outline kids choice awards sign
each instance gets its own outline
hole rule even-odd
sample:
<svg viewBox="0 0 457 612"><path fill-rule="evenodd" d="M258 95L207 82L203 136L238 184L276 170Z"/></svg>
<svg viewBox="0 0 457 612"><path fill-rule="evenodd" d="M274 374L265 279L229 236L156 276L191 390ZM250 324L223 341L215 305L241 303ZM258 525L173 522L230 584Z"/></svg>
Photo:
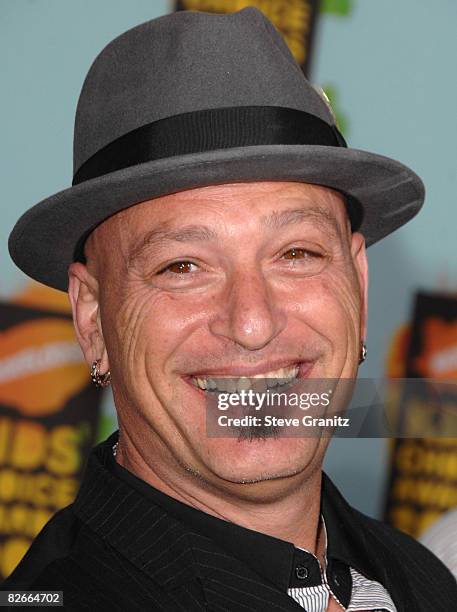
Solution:
<svg viewBox="0 0 457 612"><path fill-rule="evenodd" d="M453 296L421 293L417 294L412 324L401 329L394 340L389 361L388 374L393 378L414 379L418 384L407 384L402 392L401 385L392 385L395 392L389 399L387 407L395 416L400 437L393 441L391 452L391 471L386 504L385 519L398 528L417 537L446 511L457 506L457 441L455 437L457 414L457 299Z"/></svg>
<svg viewBox="0 0 457 612"><path fill-rule="evenodd" d="M81 473L88 453L94 443L99 414L100 393L90 383L88 369L76 342L66 294L36 286L12 303L0 303L0 580L11 572L27 550L32 540L55 512L73 501L79 485Z"/></svg>

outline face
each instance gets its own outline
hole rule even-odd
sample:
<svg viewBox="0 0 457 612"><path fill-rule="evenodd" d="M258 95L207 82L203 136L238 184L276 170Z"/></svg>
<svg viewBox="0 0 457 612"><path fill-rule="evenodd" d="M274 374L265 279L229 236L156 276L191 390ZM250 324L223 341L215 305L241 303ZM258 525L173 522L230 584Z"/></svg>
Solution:
<svg viewBox="0 0 457 612"><path fill-rule="evenodd" d="M70 292L78 336L88 362L102 357L101 371L111 369L112 385L121 429L141 452L143 459L159 471L190 474L218 488L229 489L246 482L280 482L301 477L322 462L328 439L271 437L264 439L210 438L206 432L206 404L209 379L244 377L352 378L356 375L361 340L365 332L367 271L363 237L357 233L351 234L342 196L331 189L302 183L258 182L205 187L166 196L134 206L111 217L93 232L86 247L88 265L74 263L70 270Z"/></svg>

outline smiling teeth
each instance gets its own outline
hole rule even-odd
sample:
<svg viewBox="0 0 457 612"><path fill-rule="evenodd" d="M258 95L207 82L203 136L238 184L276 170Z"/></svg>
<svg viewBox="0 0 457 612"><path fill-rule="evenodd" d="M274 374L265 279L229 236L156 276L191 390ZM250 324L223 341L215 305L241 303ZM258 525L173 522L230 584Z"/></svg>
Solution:
<svg viewBox="0 0 457 612"><path fill-rule="evenodd" d="M214 378L192 377L193 384L202 390L209 391L236 393L245 390L255 389L257 391L262 391L284 385L297 378L299 370L299 365L289 367L281 368L277 370L255 375L248 377L222 377Z"/></svg>

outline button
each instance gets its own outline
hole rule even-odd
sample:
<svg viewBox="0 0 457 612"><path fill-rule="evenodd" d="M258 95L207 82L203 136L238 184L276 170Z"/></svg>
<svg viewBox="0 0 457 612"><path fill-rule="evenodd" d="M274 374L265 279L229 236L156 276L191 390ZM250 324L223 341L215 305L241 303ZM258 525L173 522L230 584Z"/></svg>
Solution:
<svg viewBox="0 0 457 612"><path fill-rule="evenodd" d="M308 568L304 566L297 566L295 569L296 576L298 579L303 580L307 578L309 574Z"/></svg>
<svg viewBox="0 0 457 612"><path fill-rule="evenodd" d="M334 584L338 587L340 586L340 582L339 582L337 573L335 573L337 572L333 573L333 580Z"/></svg>

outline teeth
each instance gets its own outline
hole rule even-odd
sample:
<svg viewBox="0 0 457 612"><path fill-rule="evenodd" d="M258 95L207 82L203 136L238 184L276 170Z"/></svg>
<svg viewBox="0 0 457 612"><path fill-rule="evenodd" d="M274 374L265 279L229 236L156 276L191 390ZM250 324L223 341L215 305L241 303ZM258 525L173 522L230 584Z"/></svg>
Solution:
<svg viewBox="0 0 457 612"><path fill-rule="evenodd" d="M232 393L239 392L243 390L247 391L252 388L257 392L263 392L269 389L284 385L297 377L299 369L298 365L277 369L276 370L254 375L250 377L243 377L235 378L223 377L213 378L193 377L192 382L199 388L203 390L225 392Z"/></svg>
<svg viewBox="0 0 457 612"><path fill-rule="evenodd" d="M276 386L280 384L280 380L278 379L268 379L265 381L268 388L271 388Z"/></svg>
<svg viewBox="0 0 457 612"><path fill-rule="evenodd" d="M198 386L202 389L206 389L207 388L207 384L205 379L197 378L197 382Z"/></svg>
<svg viewBox="0 0 457 612"><path fill-rule="evenodd" d="M249 390L251 387L251 383L248 377L242 377L238 379L238 381L237 386L238 390Z"/></svg>
<svg viewBox="0 0 457 612"><path fill-rule="evenodd" d="M268 387L268 380L260 377L256 376L253 381L252 388L257 392L262 393L266 391Z"/></svg>
<svg viewBox="0 0 457 612"><path fill-rule="evenodd" d="M225 391L232 393L236 392L237 388L237 380L235 379L226 379Z"/></svg>

